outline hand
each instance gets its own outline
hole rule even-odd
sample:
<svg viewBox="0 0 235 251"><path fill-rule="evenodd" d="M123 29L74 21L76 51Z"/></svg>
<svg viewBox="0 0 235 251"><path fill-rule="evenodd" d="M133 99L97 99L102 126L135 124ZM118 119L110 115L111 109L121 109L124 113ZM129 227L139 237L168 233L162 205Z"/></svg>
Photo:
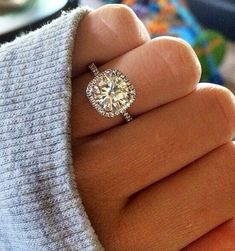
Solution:
<svg viewBox="0 0 235 251"><path fill-rule="evenodd" d="M235 146L232 140L235 130L235 103L233 95L225 88L210 84L198 84L201 69L198 61L191 47L180 39L165 37L151 40L145 28L129 8L117 4L98 9L84 18L78 30L73 63L73 90L71 123L72 131L73 158L77 184L86 210L93 226L106 250L120 250L124 251L137 250L143 251L160 250L202 250L219 251L235 248L235 224L232 220L235 213ZM127 76L136 88L137 98L129 111L135 118L131 123L124 123L122 116L110 119L100 116L91 106L85 95L87 84L93 77L87 66L94 61L101 71L108 68L120 69Z"/></svg>

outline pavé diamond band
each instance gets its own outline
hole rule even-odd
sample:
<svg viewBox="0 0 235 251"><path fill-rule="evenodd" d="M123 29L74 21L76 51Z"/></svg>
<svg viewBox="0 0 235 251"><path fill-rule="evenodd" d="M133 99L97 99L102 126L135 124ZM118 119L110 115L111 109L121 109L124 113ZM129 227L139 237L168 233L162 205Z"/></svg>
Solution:
<svg viewBox="0 0 235 251"><path fill-rule="evenodd" d="M130 82L126 76L118 70L114 69L110 69L100 72L94 63L88 66L93 73L95 77L89 83L87 87L86 92L88 98L93 107L103 116L108 117L112 117L120 115L123 115L126 121L129 122L132 120L132 116L127 112L127 110L135 100L136 94L134 87Z"/></svg>

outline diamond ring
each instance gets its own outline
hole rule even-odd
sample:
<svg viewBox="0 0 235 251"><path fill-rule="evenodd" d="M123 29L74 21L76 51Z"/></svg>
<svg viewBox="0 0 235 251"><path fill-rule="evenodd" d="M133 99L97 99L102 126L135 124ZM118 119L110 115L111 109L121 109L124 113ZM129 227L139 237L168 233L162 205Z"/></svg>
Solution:
<svg viewBox="0 0 235 251"><path fill-rule="evenodd" d="M132 120L132 116L127 112L127 110L135 100L136 96L135 88L134 87L123 73L116 69L110 69L100 72L94 63L88 66L93 73L95 77L90 81L87 87L86 92L88 99L93 107L103 116L108 117L114 117L119 115L123 115L126 121L129 122Z"/></svg>

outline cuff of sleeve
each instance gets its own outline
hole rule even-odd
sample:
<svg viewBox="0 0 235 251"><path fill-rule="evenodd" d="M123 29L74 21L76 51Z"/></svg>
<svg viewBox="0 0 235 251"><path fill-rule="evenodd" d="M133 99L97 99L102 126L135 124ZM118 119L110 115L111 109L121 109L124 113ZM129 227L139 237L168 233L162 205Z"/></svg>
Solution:
<svg viewBox="0 0 235 251"><path fill-rule="evenodd" d="M0 175L0 250L28 251L39 250L86 250L97 251L103 249L92 227L86 214L77 190L72 163L69 125L71 98L71 74L72 52L75 34L80 20L90 11L85 8L79 8L63 16L38 30L16 39L14 42L3 45L0 50Z"/></svg>

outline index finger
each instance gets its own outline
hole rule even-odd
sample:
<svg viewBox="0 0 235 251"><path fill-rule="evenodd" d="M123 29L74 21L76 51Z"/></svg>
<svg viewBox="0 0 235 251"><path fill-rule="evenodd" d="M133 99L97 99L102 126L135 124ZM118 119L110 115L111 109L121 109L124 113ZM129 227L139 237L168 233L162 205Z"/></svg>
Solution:
<svg viewBox="0 0 235 251"><path fill-rule="evenodd" d="M113 4L111 5L107 5L89 13L81 22L78 28L75 44L72 69L73 73L73 77L77 77L80 74L88 71L87 65L91 62L95 62L97 66L101 65L133 49L150 40L150 37L144 25L130 8L124 5Z"/></svg>

